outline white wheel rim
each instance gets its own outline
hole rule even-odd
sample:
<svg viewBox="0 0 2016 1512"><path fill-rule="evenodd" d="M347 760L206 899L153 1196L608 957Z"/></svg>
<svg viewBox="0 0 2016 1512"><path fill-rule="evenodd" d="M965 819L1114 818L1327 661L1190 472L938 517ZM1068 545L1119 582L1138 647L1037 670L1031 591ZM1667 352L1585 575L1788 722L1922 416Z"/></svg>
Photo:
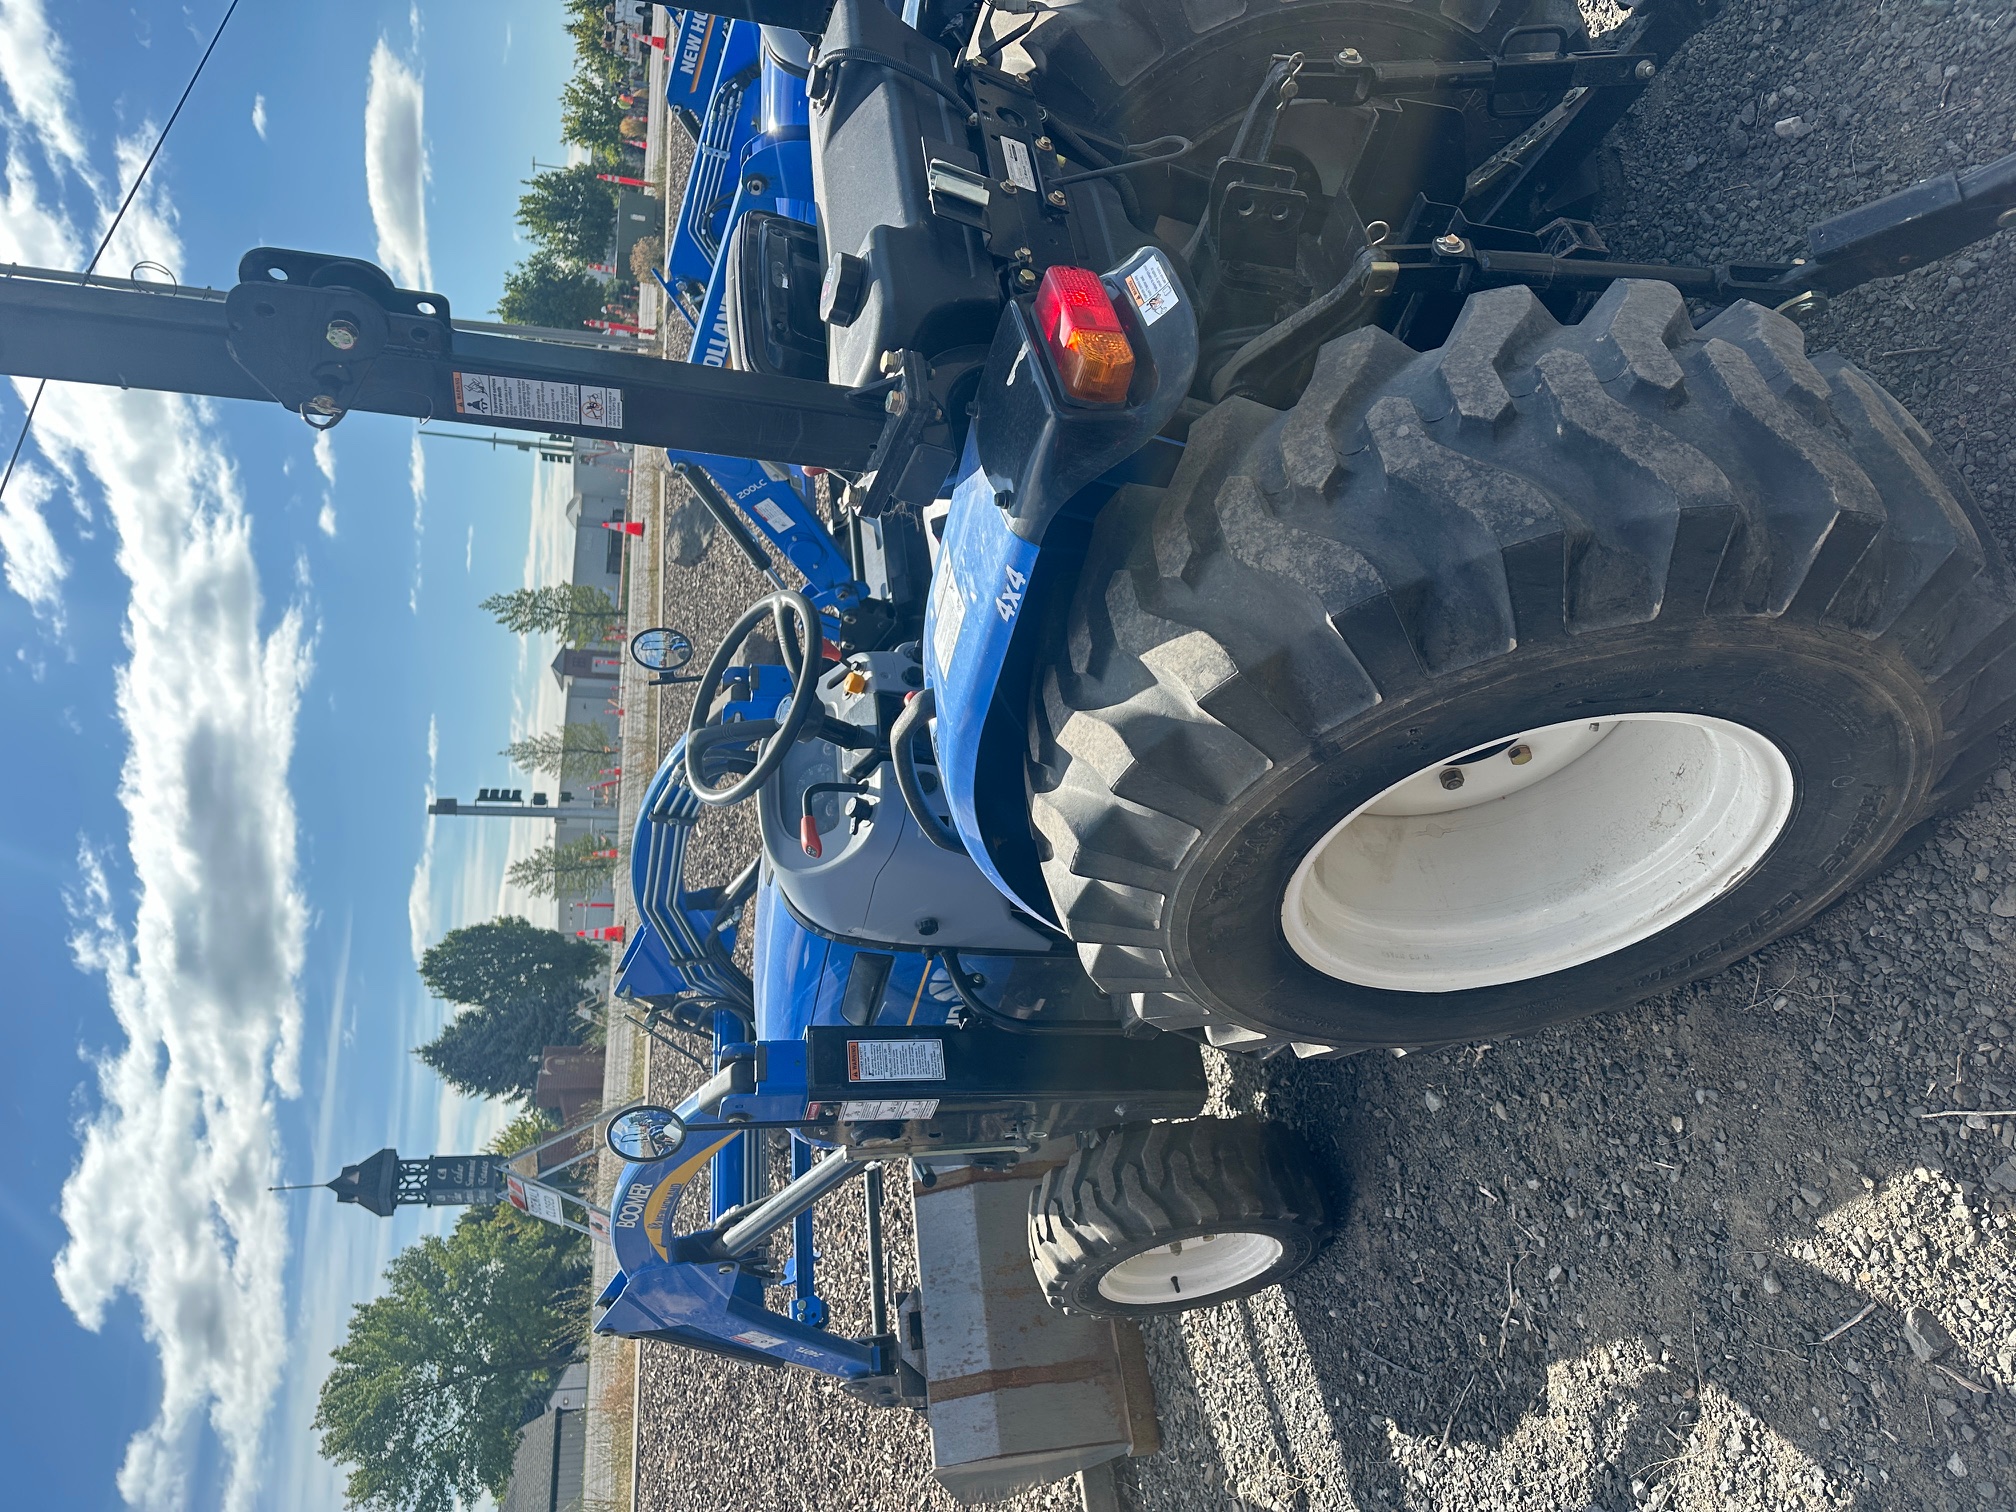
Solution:
<svg viewBox="0 0 2016 1512"><path fill-rule="evenodd" d="M1271 1235L1249 1231L1197 1236L1176 1241L1130 1257L1116 1264L1100 1278L1098 1289L1102 1299L1123 1305L1153 1305L1203 1298L1235 1289L1266 1273L1277 1264L1285 1250L1281 1241Z"/></svg>
<svg viewBox="0 0 2016 1512"><path fill-rule="evenodd" d="M1332 977L1363 986L1413 992L1447 992L1528 980L1601 958L1669 928L1739 883L1767 852L1791 815L1795 786L1789 763L1775 745L1753 730L1713 717L1664 713L1626 715L1552 725L1472 747L1389 787L1334 826L1303 858L1283 895L1282 922L1288 942L1303 961ZM1448 771L1461 773L1460 787L1444 786Z"/></svg>

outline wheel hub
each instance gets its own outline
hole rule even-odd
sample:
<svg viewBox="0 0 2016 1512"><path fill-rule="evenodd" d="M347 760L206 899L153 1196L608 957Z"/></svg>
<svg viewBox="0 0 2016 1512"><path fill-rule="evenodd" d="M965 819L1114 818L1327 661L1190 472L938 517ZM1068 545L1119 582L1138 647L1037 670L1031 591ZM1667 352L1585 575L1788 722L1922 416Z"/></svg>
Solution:
<svg viewBox="0 0 2016 1512"><path fill-rule="evenodd" d="M1791 816L1795 787L1790 766L1774 744L1748 727L1703 715L1636 714L1549 725L1471 747L1394 784L1345 817L1303 857L1284 893L1281 922L1290 947L1310 966L1342 981L1395 991L1448 992L1527 980L1598 959L1660 932L1712 902L1755 868Z"/></svg>
<svg viewBox="0 0 2016 1512"><path fill-rule="evenodd" d="M1138 1306L1167 1303L1179 1298L1202 1297L1238 1288L1274 1267L1286 1251L1282 1242L1269 1234L1248 1231L1201 1235L1174 1241L1129 1257L1117 1263L1098 1280L1100 1297L1117 1304Z"/></svg>

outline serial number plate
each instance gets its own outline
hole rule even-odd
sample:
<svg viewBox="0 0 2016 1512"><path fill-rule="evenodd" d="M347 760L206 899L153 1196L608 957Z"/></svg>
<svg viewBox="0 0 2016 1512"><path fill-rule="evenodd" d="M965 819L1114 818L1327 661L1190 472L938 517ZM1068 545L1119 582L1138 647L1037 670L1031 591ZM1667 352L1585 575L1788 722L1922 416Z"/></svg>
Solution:
<svg viewBox="0 0 2016 1512"><path fill-rule="evenodd" d="M854 1082L904 1082L945 1080L946 1070L943 1040L931 1039L851 1040L847 1041L848 1079Z"/></svg>

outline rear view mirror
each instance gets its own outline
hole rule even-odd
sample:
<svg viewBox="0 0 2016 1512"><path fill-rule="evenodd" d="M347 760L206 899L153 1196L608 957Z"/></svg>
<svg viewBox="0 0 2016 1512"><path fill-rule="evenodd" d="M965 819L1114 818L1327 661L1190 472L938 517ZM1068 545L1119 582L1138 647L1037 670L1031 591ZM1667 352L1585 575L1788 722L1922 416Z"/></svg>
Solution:
<svg viewBox="0 0 2016 1512"><path fill-rule="evenodd" d="M646 1105L628 1110L612 1119L607 1129L606 1138L609 1148L624 1160L635 1163L650 1163L668 1158L680 1148L686 1137L686 1126L676 1113L665 1107Z"/></svg>
<svg viewBox="0 0 2016 1512"><path fill-rule="evenodd" d="M640 666L657 673L676 672L688 664L695 651L689 637L681 631L663 627L653 627L638 632L630 641L630 655Z"/></svg>

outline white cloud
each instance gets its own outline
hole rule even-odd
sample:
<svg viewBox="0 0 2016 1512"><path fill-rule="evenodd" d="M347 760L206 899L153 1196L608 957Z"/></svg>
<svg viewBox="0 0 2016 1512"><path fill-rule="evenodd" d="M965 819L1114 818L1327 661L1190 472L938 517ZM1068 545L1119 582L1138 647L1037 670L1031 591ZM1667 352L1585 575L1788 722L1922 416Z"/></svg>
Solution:
<svg viewBox="0 0 2016 1512"><path fill-rule="evenodd" d="M27 602L38 616L48 618L58 630L62 624L61 586L70 569L41 510L53 488L46 475L26 465L18 465L4 498L0 500L0 557L7 587Z"/></svg>
<svg viewBox="0 0 2016 1512"><path fill-rule="evenodd" d="M77 118L71 82L66 72L67 54L49 28L40 0L0 0L0 82L18 113L52 163L95 183L82 137L75 125Z"/></svg>
<svg viewBox="0 0 2016 1512"><path fill-rule="evenodd" d="M315 465L327 484L333 486L336 481L336 466L333 450L332 429L322 429L315 432L312 448L312 454Z"/></svg>
<svg viewBox="0 0 2016 1512"><path fill-rule="evenodd" d="M309 657L300 613L285 611L267 632L245 498L204 406L172 395L51 384L31 442L67 486L94 483L117 539L115 561L132 586L123 633L131 656L116 678L116 710L129 742L119 787L129 846L117 903L100 852L84 847L72 908L78 965L103 978L123 1039L95 1062L96 1106L80 1123L81 1154L60 1200L68 1240L55 1265L57 1288L86 1328L101 1327L120 1298L131 1297L160 1362L162 1394L154 1419L129 1442L117 1487L130 1504L164 1512L184 1506L206 1428L215 1436L226 1510L249 1509L257 1494L263 1428L285 1364L283 1212L263 1188L275 1180L275 1099L296 1095L304 905L296 886L295 815L285 780ZM0 0L0 63L6 167L0 202L0 260L79 266L79 228L43 197L28 157L39 153L70 202L109 214L101 189L135 174L153 126L118 144L119 173L98 177L83 160L67 77L36 0ZM107 257L113 267L147 258L182 265L170 208L152 188L137 197ZM134 1171L148 1172L146 1203L132 1201Z"/></svg>
<svg viewBox="0 0 2016 1512"><path fill-rule="evenodd" d="M337 518L332 498L325 494L317 518L317 527L327 537L334 538L337 534Z"/></svg>
<svg viewBox="0 0 2016 1512"><path fill-rule="evenodd" d="M365 117L365 162L367 195L376 230L378 260L401 286L424 289L433 287L426 228L426 183L429 175L424 129L424 85L381 37L370 58Z"/></svg>
<svg viewBox="0 0 2016 1512"><path fill-rule="evenodd" d="M262 141L266 140L268 121L266 103L263 94L256 94L251 114L251 121L255 131Z"/></svg>

